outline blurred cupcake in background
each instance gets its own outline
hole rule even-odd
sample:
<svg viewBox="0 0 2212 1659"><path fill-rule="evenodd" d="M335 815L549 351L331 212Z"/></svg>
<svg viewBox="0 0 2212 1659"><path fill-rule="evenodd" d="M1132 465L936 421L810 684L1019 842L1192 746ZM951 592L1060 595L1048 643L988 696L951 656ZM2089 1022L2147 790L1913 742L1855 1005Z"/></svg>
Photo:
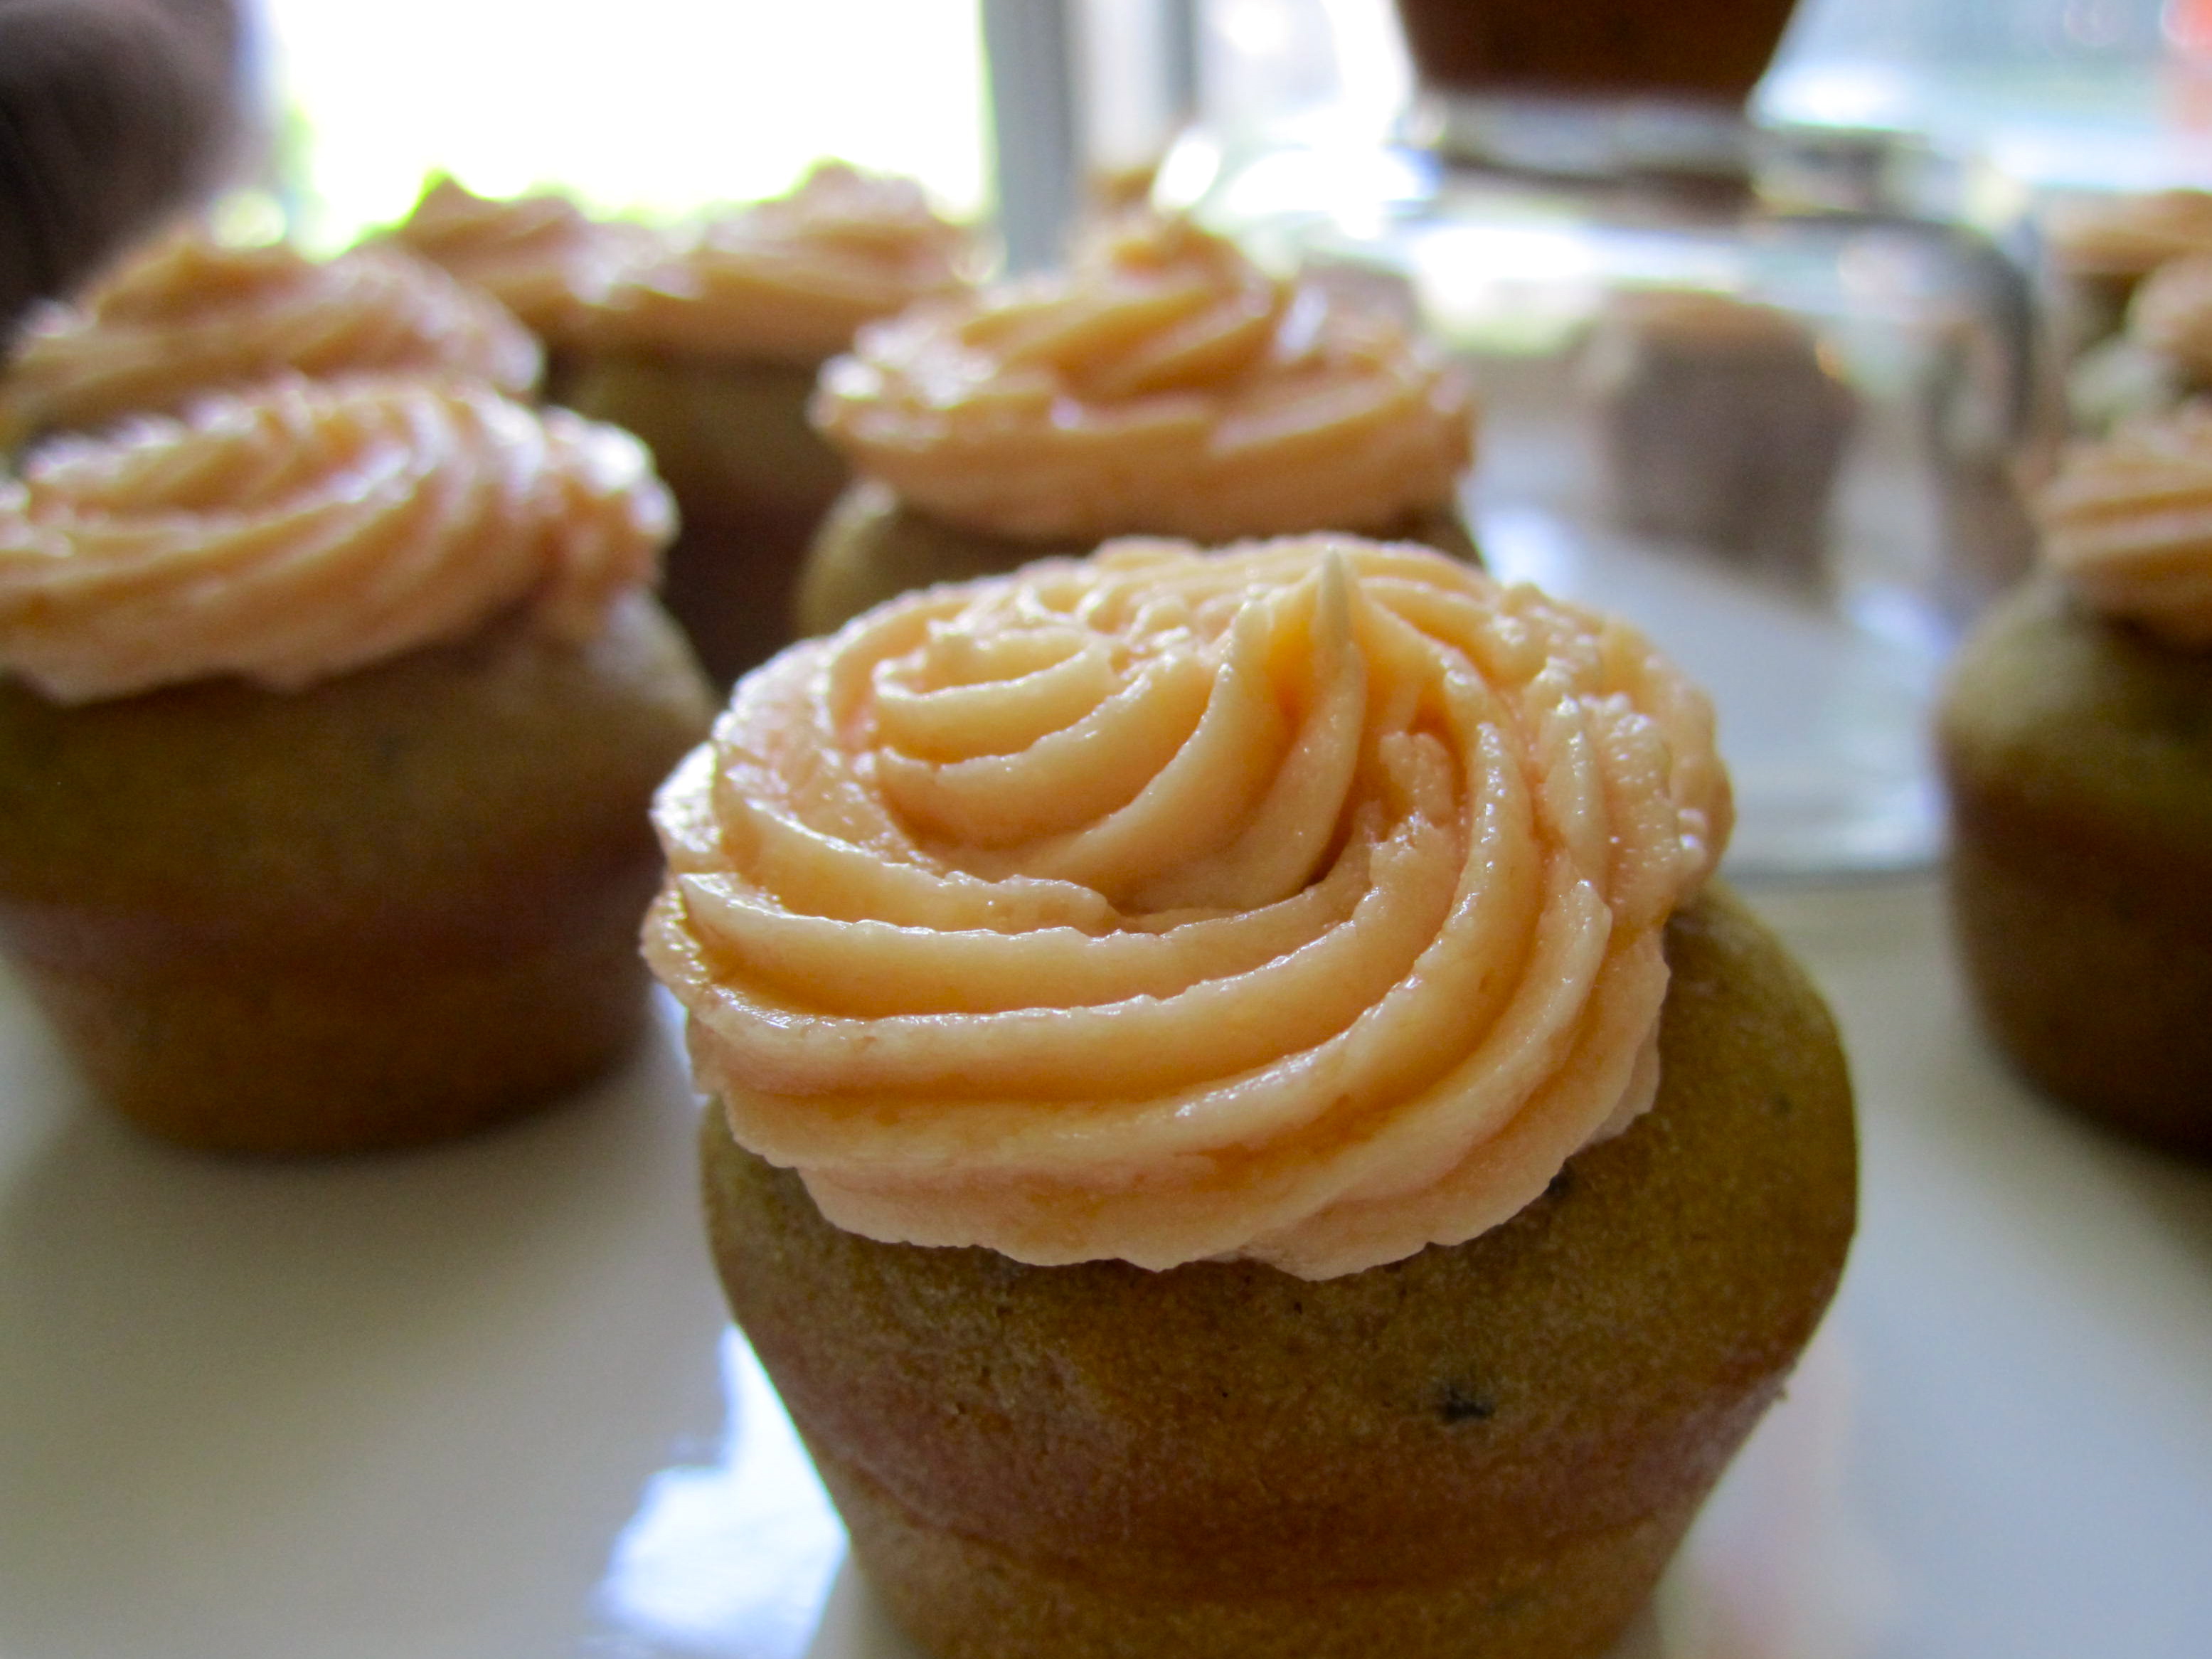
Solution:
<svg viewBox="0 0 2212 1659"><path fill-rule="evenodd" d="M2212 191L2175 189L2158 191L2081 197L2057 203L2045 215L2044 229L2048 260L2057 287L2058 323L2069 356L2121 330L2130 299L2143 279L2170 260L2197 252L2212 252Z"/></svg>
<svg viewBox="0 0 2212 1659"><path fill-rule="evenodd" d="M265 1153L339 1152L434 1140L535 1109L612 1064L641 1029L645 1006L634 938L660 866L644 810L661 775L707 731L711 699L687 648L648 592L672 509L635 440L564 411L536 412L475 382L359 377L338 384L290 380L198 400L182 418L147 415L105 438L57 438L0 486L0 939L95 1091L143 1127L187 1146Z"/></svg>
<svg viewBox="0 0 2212 1659"><path fill-rule="evenodd" d="M853 352L824 369L813 418L860 474L817 536L799 589L796 622L801 635L823 634L896 594L933 583L1005 572L1045 555L1080 552L1114 535L1151 533L1214 541L1334 529L1421 542L1467 559L1475 555L1456 497L1473 452L1476 402L1467 375L1389 310L1367 308L1318 283L1274 279L1230 243L1179 218L1144 216L1118 222L1088 241L1068 269L925 305L862 331Z"/></svg>
<svg viewBox="0 0 2212 1659"><path fill-rule="evenodd" d="M289 245L228 246L204 228L188 228L145 245L75 303L46 307L19 337L0 384L0 441L13 447L52 432L94 432L128 415L177 412L204 392L241 389L289 373L320 379L355 374L415 373L478 380L507 395L526 396L538 383L541 352L528 331L499 303L426 262L392 249L362 248L319 261Z"/></svg>
<svg viewBox="0 0 2212 1659"><path fill-rule="evenodd" d="M2083 354L2072 366L2068 377L2069 412L2075 429L2089 435L2105 434L2132 417L2170 411L2188 398L2212 389L2212 250L2167 260L2142 279L2128 304L2124 331Z"/></svg>
<svg viewBox="0 0 2212 1659"><path fill-rule="evenodd" d="M797 566L817 522L846 482L845 463L808 425L805 411L822 363L848 347L860 325L964 287L976 256L969 234L934 213L917 185L830 163L819 167L789 196L706 220L672 237L654 257L629 264L583 317L560 394L575 410L636 432L647 443L678 503L683 528L668 556L665 596L713 678L726 684L786 642Z"/></svg>
<svg viewBox="0 0 2212 1659"><path fill-rule="evenodd" d="M477 196L448 176L435 178L407 217L378 240L439 265L458 279L490 294L538 337L546 356L545 396L560 403L590 317L625 270L662 255L668 243L664 234L635 221L592 217L566 196L548 191L506 199Z"/></svg>
<svg viewBox="0 0 2212 1659"><path fill-rule="evenodd" d="M1610 512L1625 527L1639 533L1693 544L1735 564L1796 585L1822 586L1830 499L1857 412L1857 398L1832 367L1817 336L1802 319L1776 307L1705 290L1667 288L1618 295L1586 343L1578 368L1581 390L1594 416Z"/></svg>
<svg viewBox="0 0 2212 1659"><path fill-rule="evenodd" d="M1959 650L1940 712L1939 734L1952 811L1951 896L1958 934L1983 1020L1997 1043L2031 1082L2067 1104L2148 1139L2204 1157L2212 1151L2212 406L2202 403L2124 425L2107 440L2074 445L2035 501L2045 569L1994 607Z"/></svg>

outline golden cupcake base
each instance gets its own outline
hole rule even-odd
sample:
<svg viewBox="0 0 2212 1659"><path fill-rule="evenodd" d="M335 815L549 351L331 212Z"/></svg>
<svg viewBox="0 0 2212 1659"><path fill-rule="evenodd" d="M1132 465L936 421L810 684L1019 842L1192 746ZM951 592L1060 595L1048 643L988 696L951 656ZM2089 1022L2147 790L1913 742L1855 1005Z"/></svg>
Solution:
<svg viewBox="0 0 2212 1659"><path fill-rule="evenodd" d="M793 592L810 538L847 480L846 464L805 421L816 370L788 364L726 362L634 351L581 354L564 369L558 399L589 416L624 427L645 441L678 505L679 533L665 556L661 599L688 635L711 680L723 690L791 641Z"/></svg>
<svg viewBox="0 0 2212 1659"><path fill-rule="evenodd" d="M230 957L173 938L125 953L40 946L70 930L12 930L11 942L24 981L96 1091L119 1112L161 1139L205 1150L268 1155L325 1155L400 1148L458 1137L532 1111L610 1068L634 1045L644 1024L646 981L635 962L631 927L599 926L583 943L532 947L510 958L447 965L398 955L332 969L295 961Z"/></svg>
<svg viewBox="0 0 2212 1659"><path fill-rule="evenodd" d="M717 1110L703 1124L707 1212L714 1255L732 1307L815 1455L870 1579L903 1626L938 1659L1218 1659L1389 1654L1395 1659L1564 1659L1602 1654L1643 1603L1712 1481L1777 1393L1835 1288L1853 1226L1856 1158L1848 1078L1826 1008L1779 946L1729 896L1717 890L1673 923L1660 1101L1624 1134L1579 1154L1538 1203L1470 1242L1328 1281L1304 1281L1254 1262L1200 1262L1156 1274L1116 1261L1031 1268L988 1251L882 1244L825 1224L798 1180L737 1147Z"/></svg>
<svg viewBox="0 0 2212 1659"><path fill-rule="evenodd" d="M644 809L660 777L705 731L712 705L686 647L659 606L641 594L617 605L599 635L581 647L552 642L520 618L290 694L213 680L70 708L0 680L0 938L94 1088L151 1133L193 1146L274 1155L351 1152L441 1139L539 1106L616 1061L642 1028L646 981L635 957L635 931L660 869Z"/></svg>
<svg viewBox="0 0 2212 1659"><path fill-rule="evenodd" d="M1954 823L1949 885L1955 930L1978 1008L1990 1035L2018 1069L2045 1093L2112 1127L2173 1150L2212 1158L2212 653L2169 648L2136 629L2085 614L2047 579L2018 591L1990 612L1956 658L1938 727Z"/></svg>

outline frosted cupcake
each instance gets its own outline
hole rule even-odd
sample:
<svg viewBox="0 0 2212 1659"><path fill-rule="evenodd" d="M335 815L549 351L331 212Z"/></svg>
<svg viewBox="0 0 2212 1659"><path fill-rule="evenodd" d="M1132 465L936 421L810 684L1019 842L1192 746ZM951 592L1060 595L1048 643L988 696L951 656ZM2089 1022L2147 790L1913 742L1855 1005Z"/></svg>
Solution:
<svg viewBox="0 0 2212 1659"><path fill-rule="evenodd" d="M971 250L966 234L934 215L916 185L830 164L819 167L790 196L708 221L678 237L658 259L630 264L587 315L562 397L580 411L626 427L645 439L679 504L684 531L669 554L665 597L712 676L725 684L786 641L797 565L817 523L847 479L843 462L807 425L805 410L820 365L849 344L861 323L898 312L915 300L960 289Z"/></svg>
<svg viewBox="0 0 2212 1659"><path fill-rule="evenodd" d="M0 489L0 939L94 1086L141 1125L179 1142L250 1152L336 1152L432 1139L533 1109L612 1063L640 1029L644 985L634 965L634 927L659 870L642 811L655 781L707 726L708 696L679 637L647 592L672 511L639 444L558 410L541 416L478 386L372 380L335 386L295 381L133 423L107 440L59 439Z"/></svg>
<svg viewBox="0 0 2212 1659"><path fill-rule="evenodd" d="M2212 390L2212 251L2172 259L2149 274L2134 291L2122 333L2098 345L2075 363L2068 377L2069 411L2078 431L2097 435L2132 417L2168 412L2191 396Z"/></svg>
<svg viewBox="0 0 2212 1659"><path fill-rule="evenodd" d="M2212 192L2185 188L2157 191L2081 197L2057 204L2045 216L2045 230L2049 258L2059 284L2060 320L2071 347L2077 351L2120 330L2130 299L2143 279L2171 259L2212 251Z"/></svg>
<svg viewBox="0 0 2212 1659"><path fill-rule="evenodd" d="M542 361L535 340L501 306L429 264L393 250L361 249L319 262L286 244L229 246L191 228L149 245L73 306L49 307L19 339L0 385L0 443L12 447L46 433L95 431L130 414L179 413L191 398L210 392L239 390L288 373L323 379L350 374L415 373L482 380L498 391L521 397L536 386Z"/></svg>
<svg viewBox="0 0 2212 1659"><path fill-rule="evenodd" d="M2063 1102L2144 1137L2203 1157L2212 1150L2212 406L2198 404L2071 449L2037 501L2047 571L1995 608L1959 651L1942 710L1940 732L1953 812L1952 897L1960 944L1982 1015L1996 1041L2030 1080Z"/></svg>
<svg viewBox="0 0 2212 1659"><path fill-rule="evenodd" d="M1137 218L1091 240L1067 272L1012 282L872 325L823 375L813 418L861 475L817 536L800 586L796 623L801 635L826 633L871 606L928 583L1003 572L1042 556L1079 552L1115 534L1154 533L1209 541L1333 529L1402 537L1472 558L1455 491L1472 456L1474 401L1466 376L1391 315L1310 284L1273 280L1231 244L1180 219Z"/></svg>
<svg viewBox="0 0 2212 1659"><path fill-rule="evenodd" d="M550 191L504 198L477 196L448 176L434 179L408 216L379 240L436 264L460 281L490 295L538 337L546 353L545 392L550 401L563 402L577 353L590 332L593 313L626 270L665 257L670 248L667 234L636 222L592 217L567 197Z"/></svg>
<svg viewBox="0 0 2212 1659"><path fill-rule="evenodd" d="M860 1562L903 1623L941 1656L1594 1655L1638 1607L1712 1478L1777 1390L1834 1285L1851 1226L1854 1176L1849 1091L1826 1012L1771 939L1706 878L1730 820L1705 702L1631 631L1420 548L1316 537L1201 552L1147 541L908 598L757 671L655 805L672 872L646 927L647 956L686 1008L705 1121L708 1220L723 1282L846 1516Z"/></svg>

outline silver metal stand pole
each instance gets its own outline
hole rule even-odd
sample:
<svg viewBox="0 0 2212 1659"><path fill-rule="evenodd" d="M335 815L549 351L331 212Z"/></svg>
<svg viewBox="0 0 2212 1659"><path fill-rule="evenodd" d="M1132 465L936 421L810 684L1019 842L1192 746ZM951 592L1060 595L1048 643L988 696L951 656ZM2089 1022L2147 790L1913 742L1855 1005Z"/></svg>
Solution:
<svg viewBox="0 0 2212 1659"><path fill-rule="evenodd" d="M1202 92L1200 46L1200 0L1160 0L1162 85L1170 131L1178 131L1200 115Z"/></svg>
<svg viewBox="0 0 2212 1659"><path fill-rule="evenodd" d="M1018 274L1050 265L1059 259L1079 210L1082 163L1076 33L1071 12L1077 0L983 0L982 15L994 127L994 147L1000 223L1008 271Z"/></svg>

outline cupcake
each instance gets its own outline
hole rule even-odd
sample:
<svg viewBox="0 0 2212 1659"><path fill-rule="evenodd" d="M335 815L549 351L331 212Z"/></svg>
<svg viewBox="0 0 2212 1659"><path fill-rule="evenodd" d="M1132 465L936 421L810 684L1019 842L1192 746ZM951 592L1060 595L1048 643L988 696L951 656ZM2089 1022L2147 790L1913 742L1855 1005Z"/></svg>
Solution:
<svg viewBox="0 0 2212 1659"><path fill-rule="evenodd" d="M1802 586L1824 586L1827 513L1857 404L1809 327L1785 311L1705 290L1655 289L1626 292L1617 298L1583 348L1578 370L1582 392L1594 418L1611 515L1631 532L1692 544L1740 565Z"/></svg>
<svg viewBox="0 0 2212 1659"><path fill-rule="evenodd" d="M2212 390L2212 251L2174 258L2156 268L2134 289L2123 331L2081 356L2068 374L2068 400L2075 427L2087 435L2101 434L2132 416L2167 412L2193 395Z"/></svg>
<svg viewBox="0 0 2212 1659"><path fill-rule="evenodd" d="M52 431L94 432L128 415L179 412L195 396L242 388L290 372L318 379L350 374L425 374L479 380L506 393L525 396L537 383L541 365L536 342L502 307L425 262L390 249L362 249L318 262L287 244L227 246L200 229L184 229L145 246L75 305L51 307L19 338L0 386L0 445L13 447Z"/></svg>
<svg viewBox="0 0 2212 1659"><path fill-rule="evenodd" d="M562 398L580 412L626 427L645 439L678 503L684 528L668 556L665 599L714 678L725 685L786 642L796 569L816 525L847 479L843 462L806 424L805 408L820 365L848 345L861 323L896 313L916 299L959 289L971 248L966 234L933 214L916 185L826 163L787 197L708 221L674 240L659 258L629 264L586 315Z"/></svg>
<svg viewBox="0 0 2212 1659"><path fill-rule="evenodd" d="M689 1012L714 1254L737 1316L781 1390L886 1602L939 1659L1596 1654L1639 1607L1711 1481L1778 1389L1837 1281L1853 1221L1854 1142L1844 1066L1821 1003L1769 936L1707 876L1730 821L1707 704L1632 631L1417 546L1315 536L1201 551L1146 540L907 598L758 670L655 804L672 872L646 925L647 957Z"/></svg>
<svg viewBox="0 0 2212 1659"><path fill-rule="evenodd" d="M2162 264L2192 253L2212 252L2212 191L2175 189L2157 191L2078 197L2056 204L2045 216L2044 228L2048 258L2058 287L2060 321L2069 344L2077 351L2118 331L2136 286Z"/></svg>
<svg viewBox="0 0 2212 1659"><path fill-rule="evenodd" d="M1471 458L1475 405L1466 377L1390 313L1364 307L1317 281L1278 282L1229 243L1177 217L1126 220L1088 242L1070 269L927 305L862 331L853 352L823 370L813 418L860 474L818 533L800 584L796 622L801 635L825 634L871 606L927 583L1006 572L1042 556L1077 553L1116 534L1159 534L1207 541L1333 530L1401 537L1473 558L1455 490Z"/></svg>
<svg viewBox="0 0 2212 1659"><path fill-rule="evenodd" d="M538 338L546 356L545 394L550 401L563 401L594 312L624 271L665 257L671 243L665 234L636 222L592 218L566 196L547 191L505 199L477 196L448 176L434 179L408 216L371 246L390 246L438 265L461 282L490 295Z"/></svg>
<svg viewBox="0 0 2212 1659"><path fill-rule="evenodd" d="M1952 808L1951 899L1968 978L1987 1029L2025 1077L2057 1100L2150 1140L2204 1157L2212 1150L2212 406L2197 404L2070 449L2037 502L2046 569L1989 613L1958 653L1941 709L1940 742Z"/></svg>
<svg viewBox="0 0 2212 1659"><path fill-rule="evenodd" d="M660 868L643 811L654 784L708 726L709 696L678 634L646 592L671 511L640 445L559 410L541 416L475 384L390 380L320 385L296 380L128 425L111 438L55 440L0 489L0 939L94 1087L147 1129L190 1146L262 1152L330 1152L428 1141L529 1110L610 1066L640 1030L645 985L635 963L635 927Z"/></svg>

